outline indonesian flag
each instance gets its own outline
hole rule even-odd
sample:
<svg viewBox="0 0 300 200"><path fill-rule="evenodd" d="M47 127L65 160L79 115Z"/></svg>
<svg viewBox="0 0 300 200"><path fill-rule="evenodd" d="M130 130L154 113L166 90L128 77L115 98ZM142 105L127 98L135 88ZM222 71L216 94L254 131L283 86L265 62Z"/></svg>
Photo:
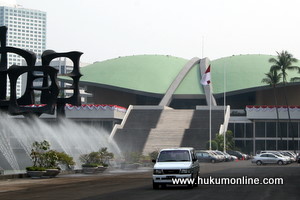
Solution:
<svg viewBox="0 0 300 200"><path fill-rule="evenodd" d="M204 85L209 85L211 81L210 66L211 65L209 65L204 74L201 80L201 84Z"/></svg>

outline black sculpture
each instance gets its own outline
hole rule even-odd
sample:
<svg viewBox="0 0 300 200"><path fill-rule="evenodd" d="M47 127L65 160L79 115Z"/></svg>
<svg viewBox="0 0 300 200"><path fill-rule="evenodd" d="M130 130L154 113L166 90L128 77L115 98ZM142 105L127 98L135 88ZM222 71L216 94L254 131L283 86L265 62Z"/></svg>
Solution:
<svg viewBox="0 0 300 200"><path fill-rule="evenodd" d="M12 47L7 47L6 44L7 27L3 26L0 29L0 39L1 43L0 52L1 56L0 65L0 109L8 112L13 115L21 115L34 114L38 116L44 113L50 114L54 114L56 106L58 116L65 115L65 111L64 108L66 103L72 104L78 106L82 105L81 104L79 89L79 81L81 76L79 68L80 57L83 53L75 51L64 53L56 53L55 51L49 50L44 51L41 57L42 61L42 66L35 66L36 59L36 55L30 51ZM63 88L58 86L57 76L58 70L49 66L52 60L61 57L66 57L72 60L73 64L73 69L71 73L62 75L72 78L73 82L70 87ZM7 63L7 53L14 53L24 58L26 62L27 66L20 66L14 65L8 68ZM21 97L17 99L16 92L17 78L27 72L27 82L25 92ZM34 90L41 91L40 101L41 105L37 106L30 106L35 104ZM74 94L70 97L58 97L60 90L72 90ZM8 101L6 93L7 87L7 75L10 80L10 97ZM38 79L42 79L42 86L37 86L33 83Z"/></svg>

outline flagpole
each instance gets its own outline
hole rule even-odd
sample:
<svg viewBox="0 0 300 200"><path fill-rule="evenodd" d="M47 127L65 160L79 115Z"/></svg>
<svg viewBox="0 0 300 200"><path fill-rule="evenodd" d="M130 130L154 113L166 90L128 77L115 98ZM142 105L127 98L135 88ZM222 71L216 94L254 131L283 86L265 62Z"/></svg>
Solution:
<svg viewBox="0 0 300 200"><path fill-rule="evenodd" d="M226 110L226 67L224 64L224 121L225 123ZM223 152L226 152L226 135L225 124L224 125L223 132L224 140L223 138L224 142Z"/></svg>
<svg viewBox="0 0 300 200"><path fill-rule="evenodd" d="M209 85L210 96L209 101L209 142L210 140L209 145L209 150L212 150L211 137L211 94L212 96L211 91L211 86Z"/></svg>
<svg viewBox="0 0 300 200"><path fill-rule="evenodd" d="M204 36L202 36L202 58L204 58Z"/></svg>

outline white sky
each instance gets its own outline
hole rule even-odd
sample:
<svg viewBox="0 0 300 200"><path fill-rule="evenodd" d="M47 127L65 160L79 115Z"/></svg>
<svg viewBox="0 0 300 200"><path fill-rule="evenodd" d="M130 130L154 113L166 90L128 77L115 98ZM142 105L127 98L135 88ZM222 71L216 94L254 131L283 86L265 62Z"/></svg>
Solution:
<svg viewBox="0 0 300 200"><path fill-rule="evenodd" d="M155 54L170 55L189 59L196 56L202 58L202 52L204 56L213 59L242 54L266 54L275 55L276 51L287 50L296 57L300 59L300 0L294 0L46 0L17 0L23 7L47 11L47 48L58 52L78 50L84 53L80 61L87 62L101 61L122 56L148 54ZM202 43L204 37L204 45Z"/></svg>

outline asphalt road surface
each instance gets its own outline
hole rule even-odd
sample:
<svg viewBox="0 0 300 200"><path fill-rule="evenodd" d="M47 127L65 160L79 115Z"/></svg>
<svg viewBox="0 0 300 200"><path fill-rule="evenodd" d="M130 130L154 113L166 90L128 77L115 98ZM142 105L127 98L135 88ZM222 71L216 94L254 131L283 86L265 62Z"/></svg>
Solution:
<svg viewBox="0 0 300 200"><path fill-rule="evenodd" d="M97 175L84 175L80 174L68 175L62 175L56 178L46 179L32 179L26 178L20 179L4 180L0 181L0 200L4 200L8 199L13 200L35 200L33 199L46 200L50 199L58 200L67 199L96 200L100 199L111 200L135 200L159 199L166 200L170 199L174 200L179 199L193 199L197 200L220 199L224 200L228 199L233 200L263 200L267 199L274 200L278 199L283 200L300 200L300 164L295 163L283 166L273 165L256 166L249 161L237 161L239 162L219 163L214 164L206 163L201 163L200 178L215 177L240 177L245 176L249 177L266 178L278 177L284 180L283 185L220 185L200 185L189 190L186 186L172 186L157 190L152 189L151 169L125 172L123 171L112 171Z"/></svg>

